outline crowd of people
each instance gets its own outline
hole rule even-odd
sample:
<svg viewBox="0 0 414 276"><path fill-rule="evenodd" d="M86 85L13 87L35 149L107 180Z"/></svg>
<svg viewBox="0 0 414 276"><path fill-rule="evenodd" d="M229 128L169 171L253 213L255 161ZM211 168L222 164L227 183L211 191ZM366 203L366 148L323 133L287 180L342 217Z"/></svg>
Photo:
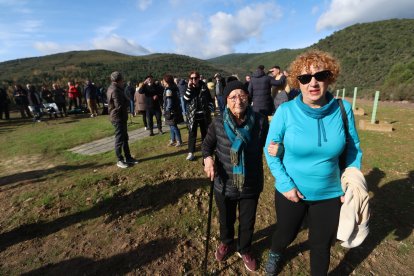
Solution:
<svg viewBox="0 0 414 276"><path fill-rule="evenodd" d="M163 134L162 125L162 115L170 129L169 146L182 147L183 139L178 124L186 123L188 131L188 161L195 160L197 130L201 133L201 148L205 173L212 182L219 218L220 242L214 254L216 261L221 262L235 252L241 257L247 270L256 271L257 265L252 248L252 244L258 201L264 185L263 154L275 179L275 204L277 223L265 265L266 275L277 275L283 265L285 249L296 237L306 217L309 230L310 265L312 275L327 275L330 261L330 249L341 223L349 223L340 219L341 206L344 201L344 190L340 175L349 168L360 170L362 154L351 106L348 102L335 99L328 89L338 78L340 70L338 62L329 53L311 50L298 56L291 64L288 73L275 65L266 72L264 65L259 65L254 73L245 76L245 82L240 81L237 76L222 77L218 72L211 78L206 79L197 71L192 71L183 79L167 74L158 82L150 73L142 82L135 84L129 81L125 87L123 75L115 70L110 76L111 83L104 95L99 96L97 88L89 80L85 85L83 95L73 82L69 82L66 92L54 83L52 92L43 86L39 96L33 86L28 85L26 91L20 84L15 86L14 98L22 117L37 113L41 103L55 103L61 116L67 115L65 96L69 101L69 109L81 105L80 97L84 95L92 118L97 115L97 104L107 101L109 117L115 131L115 151L118 167L125 168L137 164L138 160L131 156L128 142L127 117L142 115L143 123L150 136L154 136L154 115L159 135ZM4 94L1 90L1 116L5 111ZM235 243L235 223L238 218L238 237ZM358 226L350 238L358 237ZM269 126L269 115L273 117Z"/></svg>
<svg viewBox="0 0 414 276"><path fill-rule="evenodd" d="M296 237L306 216L309 229L309 238L311 275L327 275L330 261L330 249L340 225L354 225L346 219L339 220L345 189L340 177L344 171L354 176L354 170L360 172L362 154L351 106L348 102L335 99L328 89L336 80L339 74L339 63L326 52L311 50L297 57L290 66L289 73L281 71L280 66L273 66L267 74L262 65L242 83L235 75L224 79L218 72L213 78L204 79L198 71L191 71L186 79L175 79L170 75L165 75L160 84L154 81L151 75L137 85L134 97L136 109L130 112L145 112L144 120L150 135L154 135L152 119L156 117L158 130L162 135L161 120L162 109L171 134L169 145L181 146L183 140L177 125L185 120L188 130L188 154L186 159L192 161L195 157L197 130L201 132L203 162L206 175L212 182L219 218L220 242L214 254L217 261L222 262L235 251L239 255L248 271L257 271L257 265L252 248L252 240L259 197L263 189L264 179L262 156L264 151L268 166L275 179L275 204L277 223L265 267L266 275L278 275L283 264L285 249ZM359 239L346 244L359 245L365 237L357 225L348 239ZM235 224L238 217L238 238L235 245ZM351 207L353 213L361 212L355 207ZM125 167L135 159L125 161ZM268 116L273 116L269 127ZM128 96L125 96L125 111ZM140 107L144 102L145 108Z"/></svg>
<svg viewBox="0 0 414 276"><path fill-rule="evenodd" d="M68 114L85 113L89 112L91 117L96 117L98 114L98 106L103 106L106 102L106 90L103 86L99 88L92 82L88 79L85 83L69 81L65 90L57 83L53 83L51 89L46 85L42 85L40 88L30 83L24 85L17 83L13 85L13 93L10 98L4 88L0 88L0 119L10 119L10 107L13 99L14 105L20 113L21 118L33 118L33 121L40 122L45 114L51 118L55 118L68 116Z"/></svg>

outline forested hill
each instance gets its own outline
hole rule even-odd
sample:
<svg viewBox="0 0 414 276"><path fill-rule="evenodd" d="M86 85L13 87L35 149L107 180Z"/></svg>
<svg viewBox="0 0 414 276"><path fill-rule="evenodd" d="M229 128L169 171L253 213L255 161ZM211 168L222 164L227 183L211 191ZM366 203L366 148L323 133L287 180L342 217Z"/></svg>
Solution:
<svg viewBox="0 0 414 276"><path fill-rule="evenodd" d="M346 87L348 92L357 85L363 97L372 94L377 90L381 90L381 100L414 100L414 19L395 19L370 23L357 24L336 32L315 44L303 49L283 49L271 52L250 54L235 54L227 55L208 60L202 60L181 55L169 54L156 54L145 56L131 56L104 50L78 51L56 54L47 56L14 60L0 63L0 81L10 85L16 82L24 83L31 82L37 85L57 81L64 83L69 80L82 81L89 78L98 83L107 83L109 74L115 70L123 71L128 80L140 81L150 72L157 78L161 78L163 74L168 73L178 76L186 76L190 70L196 69L208 77L213 76L215 72L220 72L226 75L237 73L242 79L246 73L254 70L258 65L263 64L268 68L273 65L277 64L286 69L291 61L300 53L310 48L320 49L330 52L339 59L342 66L342 73L334 89Z"/></svg>
<svg viewBox="0 0 414 276"><path fill-rule="evenodd" d="M24 83L30 82L38 85L57 81L63 84L70 80L81 81L90 79L100 84L107 84L110 73L116 70L123 72L127 80L142 81L149 73L153 74L155 78L161 79L164 74L169 73L175 76L186 77L191 70L197 70L208 76L213 76L217 71L227 75L231 74L231 71L223 70L222 66L210 63L202 60L181 55L171 54L155 54L144 56L132 56L104 50L91 50L89 51L75 51L39 57L14 60L0 63L0 81L10 84L17 82Z"/></svg>
<svg viewBox="0 0 414 276"><path fill-rule="evenodd" d="M396 19L369 23L357 24L336 32L330 36L307 48L292 50L284 49L272 52L257 54L234 54L219 57L208 61L218 64L239 67L245 70L254 70L260 63L268 67L277 64L284 68L300 53L310 48L314 48L330 52L341 61L342 73L335 87L340 88L344 87L351 88L355 86L362 88L365 93L373 93L374 90L379 89L383 99L401 100L405 99L414 100L414 19Z"/></svg>

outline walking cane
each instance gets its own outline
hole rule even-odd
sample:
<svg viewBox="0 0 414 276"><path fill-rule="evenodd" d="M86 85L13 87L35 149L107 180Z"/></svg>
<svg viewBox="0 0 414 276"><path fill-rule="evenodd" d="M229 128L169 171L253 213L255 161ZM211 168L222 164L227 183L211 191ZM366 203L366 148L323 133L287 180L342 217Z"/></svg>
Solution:
<svg viewBox="0 0 414 276"><path fill-rule="evenodd" d="M211 224L212 203L213 197L213 193L214 181L210 181L210 185L209 202L208 214L207 229L206 241L205 248L205 252L204 261L203 266L204 264L203 271L203 275L207 275L207 262L209 247L210 232Z"/></svg>

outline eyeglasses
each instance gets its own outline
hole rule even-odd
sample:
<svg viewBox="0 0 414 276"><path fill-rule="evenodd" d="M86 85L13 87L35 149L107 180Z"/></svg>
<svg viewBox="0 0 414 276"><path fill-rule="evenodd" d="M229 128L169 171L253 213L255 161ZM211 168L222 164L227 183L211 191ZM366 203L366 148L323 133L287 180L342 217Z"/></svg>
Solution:
<svg viewBox="0 0 414 276"><path fill-rule="evenodd" d="M297 76L297 78L301 84L308 84L314 76L316 80L321 82L326 80L330 77L332 76L332 72L329 70L325 70L316 73L312 75L313 74L305 74Z"/></svg>
<svg viewBox="0 0 414 276"><path fill-rule="evenodd" d="M230 97L227 99L234 103L236 103L237 99L238 100L241 102L246 102L248 98L247 95L235 95L237 96Z"/></svg>
<svg viewBox="0 0 414 276"><path fill-rule="evenodd" d="M191 77L188 79L195 80L199 79L199 77Z"/></svg>

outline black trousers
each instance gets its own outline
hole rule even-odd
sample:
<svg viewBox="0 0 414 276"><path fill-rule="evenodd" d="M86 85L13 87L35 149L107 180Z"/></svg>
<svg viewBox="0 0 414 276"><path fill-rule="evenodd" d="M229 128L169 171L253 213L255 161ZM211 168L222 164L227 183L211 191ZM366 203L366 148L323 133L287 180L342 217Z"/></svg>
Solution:
<svg viewBox="0 0 414 276"><path fill-rule="evenodd" d="M78 108L78 103L77 99L79 98L69 98L69 110L73 109L72 108L73 105L75 107L73 108Z"/></svg>
<svg viewBox="0 0 414 276"><path fill-rule="evenodd" d="M195 152L197 135L197 131L198 125L200 128L201 135L202 141L203 141L207 134L208 126L208 125L205 120L195 120L192 127L191 132L189 129L188 145L188 149L191 154Z"/></svg>
<svg viewBox="0 0 414 276"><path fill-rule="evenodd" d="M27 115L27 117L31 118L32 116L32 115L27 105L17 105L17 107L19 110L22 118L26 118L26 113Z"/></svg>
<svg viewBox="0 0 414 276"><path fill-rule="evenodd" d="M127 121L122 121L118 122L112 122L112 123L115 128L115 153L118 159L118 161L124 160L124 158L122 154L122 149L124 153L124 154L127 159L132 157L131 156L128 141L129 138L127 130Z"/></svg>
<svg viewBox="0 0 414 276"><path fill-rule="evenodd" d="M56 103L56 104L61 115L63 116L64 113L66 116L67 112L66 107L66 103Z"/></svg>
<svg viewBox="0 0 414 276"><path fill-rule="evenodd" d="M339 197L331 199L318 201L301 201L297 203L290 201L282 194L276 190L275 195L275 204L277 220L276 230L273 235L271 251L282 254L286 247L296 238L306 214L308 219L309 233L310 258L311 266L311 275L327 275L330 261L330 248L332 243L335 239L338 226L341 203Z"/></svg>
<svg viewBox="0 0 414 276"><path fill-rule="evenodd" d="M239 210L239 220L238 235L237 250L242 254L246 253L250 251L254 229L257 207L259 195L253 198L233 199L226 197L219 192L215 190L215 198L219 213L220 231L220 241L228 245L234 241L235 231L234 226L236 219L236 211Z"/></svg>
<svg viewBox="0 0 414 276"><path fill-rule="evenodd" d="M3 112L5 116L5 119L10 119L9 106L7 103L0 103L0 119L3 119Z"/></svg>
<svg viewBox="0 0 414 276"><path fill-rule="evenodd" d="M146 118L148 126L148 130L152 131L153 129L153 116L155 115L157 123L158 130L162 130L161 112L161 110L159 109L147 109L146 112Z"/></svg>

